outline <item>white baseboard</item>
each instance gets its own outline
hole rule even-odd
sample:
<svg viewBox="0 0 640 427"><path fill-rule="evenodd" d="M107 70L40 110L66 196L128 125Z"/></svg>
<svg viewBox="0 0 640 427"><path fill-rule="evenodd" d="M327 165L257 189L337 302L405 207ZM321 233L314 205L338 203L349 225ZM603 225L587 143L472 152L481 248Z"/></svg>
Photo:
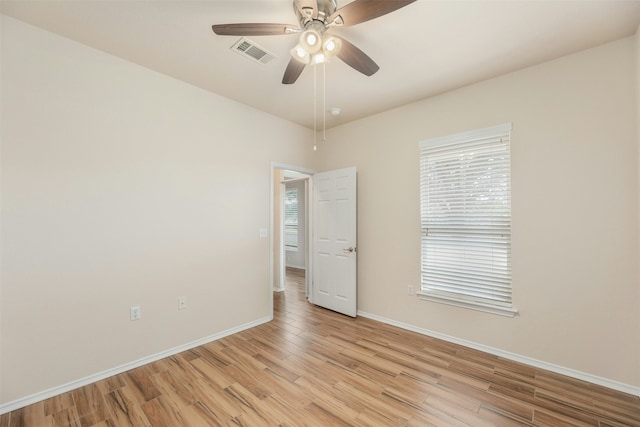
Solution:
<svg viewBox="0 0 640 427"><path fill-rule="evenodd" d="M268 316L227 330L216 334L212 335L181 345L117 367L70 382L17 400L0 405L0 415L9 412L75 389L107 378L156 361L228 336L260 325L268 322L272 320L273 316Z"/></svg>
<svg viewBox="0 0 640 427"><path fill-rule="evenodd" d="M382 317L362 311L358 311L357 315L414 332L471 348L531 366L567 376L584 381L599 385L636 396L640 396L640 387L633 386L572 369L509 352L451 336Z"/></svg>

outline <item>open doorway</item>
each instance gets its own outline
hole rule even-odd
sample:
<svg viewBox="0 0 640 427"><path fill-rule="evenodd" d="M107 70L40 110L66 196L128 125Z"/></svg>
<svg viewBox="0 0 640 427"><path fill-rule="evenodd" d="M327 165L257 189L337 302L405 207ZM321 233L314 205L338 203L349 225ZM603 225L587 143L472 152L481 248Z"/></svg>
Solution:
<svg viewBox="0 0 640 427"><path fill-rule="evenodd" d="M316 173L312 171L285 166L272 163L271 200L271 249L270 254L271 288L273 295L270 300L272 314L275 295L285 295L282 291L286 290L287 276L285 241L284 203L287 185L299 180L306 183L304 202L297 201L297 206L304 205L306 230L295 232L304 234L304 280L305 286L302 293L309 302L352 317L357 316L357 214L356 210L357 170L353 167ZM293 239L294 232L290 232L289 238ZM299 172L293 176L289 173Z"/></svg>
<svg viewBox="0 0 640 427"><path fill-rule="evenodd" d="M288 283L299 282L306 279L306 266L307 250L306 237L308 224L306 218L308 194L308 176L300 173L284 170L281 182L284 186L283 193L283 208L281 212L282 219L281 223L283 238L284 262L285 274L284 287L286 288Z"/></svg>
<svg viewBox="0 0 640 427"><path fill-rule="evenodd" d="M309 247L308 243L309 227L308 215L309 183L310 175L293 170L284 169L280 171L280 231L281 237L279 250L281 255L279 268L281 272L278 291L284 291L288 283L296 286L302 281L306 284L306 274L308 265ZM308 289L305 290L308 296Z"/></svg>
<svg viewBox="0 0 640 427"><path fill-rule="evenodd" d="M311 178L313 171L304 168L273 163L272 168L272 183L271 236L272 242L271 249L271 289L275 292L284 292L288 285L297 287L303 284L305 294L309 296L311 267L310 256L310 220L311 214L309 204L311 189Z"/></svg>

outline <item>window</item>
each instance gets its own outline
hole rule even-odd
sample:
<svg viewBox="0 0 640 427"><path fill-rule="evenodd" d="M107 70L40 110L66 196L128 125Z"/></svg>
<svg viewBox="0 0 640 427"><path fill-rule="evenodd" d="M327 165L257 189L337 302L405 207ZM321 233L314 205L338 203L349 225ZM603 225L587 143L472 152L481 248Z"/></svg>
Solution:
<svg viewBox="0 0 640 427"><path fill-rule="evenodd" d="M513 317L518 312L512 307L511 290L511 207L510 158L510 141L511 123L498 126L420 142L420 184L422 237L421 256L421 298Z"/></svg>
<svg viewBox="0 0 640 427"><path fill-rule="evenodd" d="M298 187L290 187L285 189L284 212L284 237L285 249L288 251L298 251Z"/></svg>

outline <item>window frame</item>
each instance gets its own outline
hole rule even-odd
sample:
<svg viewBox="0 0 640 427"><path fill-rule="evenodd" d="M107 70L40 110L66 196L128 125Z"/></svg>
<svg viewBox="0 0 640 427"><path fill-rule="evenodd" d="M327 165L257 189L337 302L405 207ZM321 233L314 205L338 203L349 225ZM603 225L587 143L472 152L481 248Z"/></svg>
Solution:
<svg viewBox="0 0 640 427"><path fill-rule="evenodd" d="M420 299L511 317L517 314L512 298L511 255L511 176L510 172L511 154L511 122L496 126L420 141L420 169L419 174L420 196L421 252L421 267L420 290L417 294ZM455 210L451 208L432 208L429 204L440 187L436 187L441 180L430 186L429 176L446 173L453 175L456 185L449 186L457 189L451 193L451 204L463 198L465 207ZM496 205L497 196L493 198L467 197L476 189L470 190L462 172L472 161L476 178L490 176L491 184L484 187L501 191L501 201ZM491 272L487 281L482 277L483 284L467 286L461 277L470 271L473 283L479 280L480 272L485 273L488 266ZM476 269L474 256L465 254L474 251L470 242L478 238L478 233L483 233L478 264ZM494 146L501 146L500 156L475 154L478 148L485 150ZM426 270L431 270L431 278L446 270L447 278L426 283ZM439 159L447 159L449 163L442 162L438 169L433 168L437 150L446 154ZM494 157L500 157L499 175L492 168L496 163ZM499 207L487 215L486 204ZM438 254L438 249L447 247L449 255ZM483 211L482 220L476 215L479 210ZM446 197L438 199L449 202L448 192ZM427 225L433 230L430 237ZM427 247L432 247L431 253L427 253ZM488 291L479 290L486 286ZM462 153L471 156L463 158ZM494 275L494 270L501 270Z"/></svg>

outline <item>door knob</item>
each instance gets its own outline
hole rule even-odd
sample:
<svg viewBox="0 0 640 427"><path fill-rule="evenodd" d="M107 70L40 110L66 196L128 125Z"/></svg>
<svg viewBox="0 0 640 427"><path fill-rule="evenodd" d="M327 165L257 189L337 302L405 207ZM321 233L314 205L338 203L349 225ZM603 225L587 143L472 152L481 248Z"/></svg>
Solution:
<svg viewBox="0 0 640 427"><path fill-rule="evenodd" d="M354 247L351 247L343 249L343 252L347 253L351 253L356 252L356 248Z"/></svg>

